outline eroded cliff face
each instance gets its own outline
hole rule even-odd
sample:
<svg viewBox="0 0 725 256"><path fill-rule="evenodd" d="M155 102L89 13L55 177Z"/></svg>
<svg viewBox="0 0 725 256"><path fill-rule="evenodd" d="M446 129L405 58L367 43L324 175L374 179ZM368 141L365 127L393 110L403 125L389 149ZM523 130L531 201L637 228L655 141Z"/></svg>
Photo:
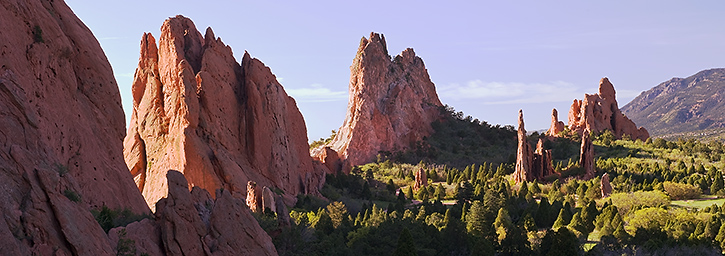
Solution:
<svg viewBox="0 0 725 256"><path fill-rule="evenodd" d="M297 193L315 193L324 180L324 174L314 171L308 148L305 122L294 100L288 96L268 67L245 52L240 64L235 61L231 48L227 46L208 28L203 37L189 18L177 16L164 21L157 47L156 39L149 33L143 34L139 62L132 88L134 99L130 125L124 143L125 160L139 188L150 207L167 194L166 172L171 169L180 171L187 179L190 187L195 186L211 191L222 188L243 199L248 181L254 181L261 186L276 187L283 191L287 200L292 201Z"/></svg>
<svg viewBox="0 0 725 256"><path fill-rule="evenodd" d="M119 91L110 66L99 44L91 32L62 1L9 0L0 2L0 94L0 174L4 190L0 195L3 218L0 225L0 247L4 255L111 255L115 253L105 234L88 209L105 205L113 209L128 208L137 213L149 212L123 161L122 144L125 122Z"/></svg>
<svg viewBox="0 0 725 256"><path fill-rule="evenodd" d="M617 138L621 138L625 134L630 136L632 140L640 139L643 141L649 138L649 134L645 128L641 127L637 128L635 124L620 111L616 99L616 93L614 87L606 77L600 80L599 87L599 92L593 95L585 94L584 99L580 100L575 99L569 111L568 118L569 129L583 135L586 130L592 133L598 133L607 129L611 130Z"/></svg>
<svg viewBox="0 0 725 256"><path fill-rule="evenodd" d="M544 180L542 179L545 177L556 173L552 164L551 150L545 150L543 146L543 139L538 140L536 149L532 151L532 148L528 141L526 131L524 126L523 111L519 109L518 122L518 130L517 134L518 140L518 145L516 159L515 170L512 176L513 180L517 183L524 181Z"/></svg>
<svg viewBox="0 0 725 256"><path fill-rule="evenodd" d="M433 130L430 124L441 117L439 109L442 105L421 58L416 55L410 47L394 58L389 57L384 35L372 33L369 38L362 38L356 56L350 69L349 98L346 117L336 136L327 146L338 153L342 164L339 166L347 171L349 167L370 162L374 160L379 151L395 152L406 149L412 144L432 134ZM321 146L310 153L323 163L330 154L329 149Z"/></svg>

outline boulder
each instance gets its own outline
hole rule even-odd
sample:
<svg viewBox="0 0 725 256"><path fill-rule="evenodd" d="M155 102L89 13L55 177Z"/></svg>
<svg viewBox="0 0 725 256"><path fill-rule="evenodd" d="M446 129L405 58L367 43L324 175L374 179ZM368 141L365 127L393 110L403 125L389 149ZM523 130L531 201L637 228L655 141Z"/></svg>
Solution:
<svg viewBox="0 0 725 256"><path fill-rule="evenodd" d="M253 180L261 186L281 188L288 201L293 201L298 193L316 193L324 176L313 165L307 141L306 126L294 100L288 96L269 68L245 51L240 64L236 61L231 48L215 36L211 28L207 28L203 37L189 18L178 16L165 20L158 42L149 32L142 36L139 62L132 87L133 97L133 112L124 145L125 161L148 205L152 207L161 198L167 196L166 172L171 169L178 170L188 179L191 187L196 186L212 192L221 187L240 199L246 194L247 182Z"/></svg>
<svg viewBox="0 0 725 256"><path fill-rule="evenodd" d="M641 127L637 128L635 124L620 111L616 99L616 93L614 87L606 77L600 80L599 87L599 92L593 95L585 94L584 99L580 100L575 99L571 106L568 116L568 121L569 129L583 135L584 131L591 133L599 133L606 129L611 130L618 139L621 139L623 135L627 135L633 140L639 139L643 141L649 138L649 134L645 128Z"/></svg>
<svg viewBox="0 0 725 256"><path fill-rule="evenodd" d="M329 147L339 155L343 166L331 172L342 171L349 172L351 166L372 162L380 151L395 152L407 149L414 143L433 133L432 122L441 118L442 106L435 89L435 85L431 81L422 59L415 55L414 49L409 48L393 58L390 57L384 36L376 33L371 33L369 38L362 38L356 55L350 68L349 100L345 119L332 142L312 150L311 154L319 159L322 154L331 155L324 147Z"/></svg>

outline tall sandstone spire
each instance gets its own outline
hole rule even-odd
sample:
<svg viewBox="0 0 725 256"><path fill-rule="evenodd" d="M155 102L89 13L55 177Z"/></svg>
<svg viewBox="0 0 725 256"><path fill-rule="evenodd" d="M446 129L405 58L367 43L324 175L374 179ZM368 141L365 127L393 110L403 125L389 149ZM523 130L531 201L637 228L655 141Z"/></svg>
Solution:
<svg viewBox="0 0 725 256"><path fill-rule="evenodd" d="M385 38L382 34L371 33L369 38L362 38L356 55L350 68L349 99L345 120L333 140L327 145L314 149L311 154L329 166L346 169L352 166L371 162L380 151L392 152L406 149L412 144L432 134L433 130L430 124L441 117L440 109L442 105L435 90L435 86L431 81L422 59L410 47L392 59L388 53ZM339 156L342 165L327 164L327 159L337 160ZM338 156L332 156L330 149L336 151Z"/></svg>
<svg viewBox="0 0 725 256"><path fill-rule="evenodd" d="M189 18L177 16L164 21L157 47L155 38L149 33L143 34L139 62L132 87L133 97L133 112L124 145L125 160L148 204L152 206L167 193L166 171L177 170L184 174L190 187L195 186L211 191L222 188L241 198L245 196L248 181L254 181L261 186L276 187L283 191L287 201L292 202L297 193L315 193L324 178L323 173L315 173L308 150L306 126L293 98L288 96L268 67L245 52L240 64L235 61L231 48L227 46L208 28L202 37Z"/></svg>

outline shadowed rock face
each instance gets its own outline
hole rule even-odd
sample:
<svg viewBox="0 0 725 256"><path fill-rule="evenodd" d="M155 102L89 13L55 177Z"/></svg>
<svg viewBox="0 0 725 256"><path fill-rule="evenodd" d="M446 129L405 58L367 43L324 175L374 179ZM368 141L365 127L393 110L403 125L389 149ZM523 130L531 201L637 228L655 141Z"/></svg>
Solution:
<svg viewBox="0 0 725 256"><path fill-rule="evenodd" d="M128 208L137 213L150 212L135 186L123 160L121 143L124 136L124 118L119 91L110 66L99 44L91 32L62 1L6 0L0 4L0 106L0 178L2 182L0 232L0 247L3 255L113 255L114 251L102 229L88 210L105 205L111 208Z"/></svg>
<svg viewBox="0 0 725 256"><path fill-rule="evenodd" d="M352 66L349 87L349 99L345 121L332 141L327 146L339 153L343 169L373 161L380 150L392 152L406 149L413 143L432 133L431 123L440 118L439 107L442 106L422 60L409 48L393 59L389 56L384 36L372 32L370 37L362 39ZM325 159L320 157L324 152L324 146L312 150L311 154L323 163Z"/></svg>
<svg viewBox="0 0 725 256"><path fill-rule="evenodd" d="M235 60L230 47L225 45L208 27L203 37L196 29L192 21L182 16L177 16L164 21L158 43L151 34L143 34L139 62L132 87L134 108L124 146L125 161L148 204L152 205L167 194L166 172L171 169L182 171L190 185L213 191L221 187L242 198L246 195L246 183L251 180L262 186L275 187L284 191L287 201L292 201L297 193L315 193L322 182L322 173L315 172L309 154L305 124L294 100L288 96L268 67L245 52L240 64Z"/></svg>
<svg viewBox="0 0 725 256"><path fill-rule="evenodd" d="M649 134L645 128L641 127L637 128L635 124L620 111L616 99L616 94L613 85L609 82L608 78L601 78L599 86L599 92L593 95L585 94L584 99L580 100L575 99L569 111L568 120L569 129L575 131L579 134L584 134L584 130L593 133L597 133L608 129L612 131L617 138L621 138L626 134L630 136L632 140L640 139L643 141L649 138Z"/></svg>

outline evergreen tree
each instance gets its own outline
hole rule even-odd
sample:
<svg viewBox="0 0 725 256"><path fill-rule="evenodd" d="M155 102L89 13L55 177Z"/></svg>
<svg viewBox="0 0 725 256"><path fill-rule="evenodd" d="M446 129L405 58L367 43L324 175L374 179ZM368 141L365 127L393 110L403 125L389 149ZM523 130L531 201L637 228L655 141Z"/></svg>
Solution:
<svg viewBox="0 0 725 256"><path fill-rule="evenodd" d="M391 193L395 192L396 188L396 187L392 179L389 179L386 185L386 189Z"/></svg>
<svg viewBox="0 0 725 256"><path fill-rule="evenodd" d="M531 186L530 191L535 194L537 194L541 193L541 189L539 184L537 180L534 180L534 181Z"/></svg>
<svg viewBox="0 0 725 256"><path fill-rule="evenodd" d="M522 199L525 199L527 194L528 194L528 183L524 180L522 183L520 188L518 192L518 197Z"/></svg>
<svg viewBox="0 0 725 256"><path fill-rule="evenodd" d="M553 228L556 229L563 227L568 225L571 219L571 218L566 210L562 208L559 212L558 216L556 220L553 225Z"/></svg>
<svg viewBox="0 0 725 256"><path fill-rule="evenodd" d="M485 217L485 208L481 201L474 201L465 217L466 224L466 228L471 235L478 237L483 237L487 234L491 233L491 224L493 223L487 221Z"/></svg>
<svg viewBox="0 0 725 256"><path fill-rule="evenodd" d="M500 208L498 212L497 216L493 224L497 237L498 241L500 242L506 237L508 232L511 232L513 225L509 214L507 208Z"/></svg>
<svg viewBox="0 0 725 256"><path fill-rule="evenodd" d="M580 212L578 212L574 214L571 221L568 226L570 228L574 230L576 230L584 234L588 234L586 227L583 222L581 217Z"/></svg>
<svg viewBox="0 0 725 256"><path fill-rule="evenodd" d="M547 228L549 227L548 222L549 224L550 214L550 209L551 207L546 198L542 198L540 202L539 203L538 209L535 216L535 221L538 227L541 228Z"/></svg>
<svg viewBox="0 0 725 256"><path fill-rule="evenodd" d="M725 225L721 225L718 233L716 237L715 236L715 241L717 241L716 245L720 245L721 248L725 248Z"/></svg>
<svg viewBox="0 0 725 256"><path fill-rule="evenodd" d="M724 182L722 177L719 173L715 175L713 183L710 188L710 193L713 194L718 194L716 193L723 189L724 185Z"/></svg>
<svg viewBox="0 0 725 256"><path fill-rule="evenodd" d="M366 199L370 199L371 195L371 191L369 185L369 184L366 180L363 186L361 194L361 198Z"/></svg>
<svg viewBox="0 0 725 256"><path fill-rule="evenodd" d="M394 252L393 251L393 256L418 256L415 244L412 236L407 228L403 228L403 229L398 239L397 246Z"/></svg>
<svg viewBox="0 0 725 256"><path fill-rule="evenodd" d="M436 188L435 193L435 198L439 201L444 199L446 194L445 189L442 185L440 182Z"/></svg>
<svg viewBox="0 0 725 256"><path fill-rule="evenodd" d="M587 233L588 233L592 232L595 228L594 221L598 213L595 202L594 201L590 201L585 208L582 209L582 211L581 218L583 223L587 229Z"/></svg>
<svg viewBox="0 0 725 256"><path fill-rule="evenodd" d="M632 238L631 237L626 231L624 228L624 224L625 223L621 222L616 226L615 232L614 230L613 236L619 240L620 241L627 241Z"/></svg>
<svg viewBox="0 0 725 256"><path fill-rule="evenodd" d="M568 228L561 228L557 230L549 230L541 241L540 254L546 256L553 255L551 256L566 255L578 255L580 250L579 242L575 234L571 232Z"/></svg>
<svg viewBox="0 0 725 256"><path fill-rule="evenodd" d="M406 190L405 195L409 200L413 200L414 199L414 195L412 187L412 185L409 185Z"/></svg>

